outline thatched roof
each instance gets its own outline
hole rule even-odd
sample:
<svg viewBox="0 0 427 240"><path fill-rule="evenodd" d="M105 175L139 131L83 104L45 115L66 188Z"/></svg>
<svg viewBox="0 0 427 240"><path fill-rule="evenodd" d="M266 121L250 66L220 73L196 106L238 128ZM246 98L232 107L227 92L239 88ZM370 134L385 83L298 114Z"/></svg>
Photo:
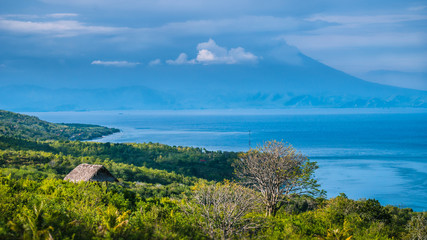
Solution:
<svg viewBox="0 0 427 240"><path fill-rule="evenodd" d="M87 164L83 163L85 164L81 164L71 171L64 179L64 180L68 180L73 182L84 181L89 181L110 182L118 182L118 180L102 165L93 165Z"/></svg>

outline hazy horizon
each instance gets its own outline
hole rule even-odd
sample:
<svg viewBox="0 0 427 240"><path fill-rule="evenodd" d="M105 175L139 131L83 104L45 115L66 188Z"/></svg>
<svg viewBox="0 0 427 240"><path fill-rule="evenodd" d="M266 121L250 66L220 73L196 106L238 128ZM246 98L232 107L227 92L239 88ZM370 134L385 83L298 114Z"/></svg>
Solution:
<svg viewBox="0 0 427 240"><path fill-rule="evenodd" d="M145 86L159 90L186 80L183 76L171 74L182 70L192 77L201 80L216 71L224 71L224 65L228 68L221 76L234 79L239 76L239 69L257 69L267 78L281 76L280 65L287 69L302 67L307 57L320 64L309 66L306 71L318 72L322 78L324 65L362 80L388 85L427 91L427 34L423 30L427 20L427 8L425 2L416 0L404 1L395 0L389 1L307 1L302 5L296 1L266 1L261 4L255 1L200 1L188 0L179 2L164 0L154 2L129 0L120 2L92 0L80 1L45 0L30 1L3 1L0 11L0 86L29 85L54 88L117 88L125 86ZM159 80L161 71L172 73L165 79ZM299 75L289 74L292 82L298 81Z"/></svg>

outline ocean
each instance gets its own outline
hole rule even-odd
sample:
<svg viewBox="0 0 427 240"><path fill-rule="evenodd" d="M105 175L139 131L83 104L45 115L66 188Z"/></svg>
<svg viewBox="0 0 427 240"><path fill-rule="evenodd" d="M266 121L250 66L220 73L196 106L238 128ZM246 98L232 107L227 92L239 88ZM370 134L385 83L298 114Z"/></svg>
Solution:
<svg viewBox="0 0 427 240"><path fill-rule="evenodd" d="M410 207L417 211L427 211L427 110L419 109L293 109L289 110L242 110L158 111L102 111L80 112L47 112L25 113L37 116L44 120L60 123L85 123L102 125L122 129L119 133L95 140L101 142L157 142L175 146L191 146L205 148L209 150L234 151L246 151L259 145L268 140L284 140L320 165L315 175L330 198L344 192L351 199L375 198L385 205L389 204L402 207Z"/></svg>

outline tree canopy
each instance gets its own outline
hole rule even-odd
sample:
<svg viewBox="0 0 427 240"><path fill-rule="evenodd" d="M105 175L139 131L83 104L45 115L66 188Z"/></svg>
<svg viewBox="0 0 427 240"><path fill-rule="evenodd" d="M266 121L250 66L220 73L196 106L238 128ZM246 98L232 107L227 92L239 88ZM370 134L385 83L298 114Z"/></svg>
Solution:
<svg viewBox="0 0 427 240"><path fill-rule="evenodd" d="M293 147L282 142L274 141L266 141L264 145L241 155L240 159L235 163L235 171L238 178L243 184L252 188L260 192L265 206L267 215L275 215L286 199L292 194L305 194L314 195L322 193L319 189L320 186L314 178L314 172L318 167L315 162L310 162L308 158L297 152Z"/></svg>
<svg viewBox="0 0 427 240"><path fill-rule="evenodd" d="M6 136L24 139L35 140L88 140L97 138L119 132L119 129L105 127L96 125L86 124L62 124L52 123L41 120L37 117L0 110L0 136Z"/></svg>

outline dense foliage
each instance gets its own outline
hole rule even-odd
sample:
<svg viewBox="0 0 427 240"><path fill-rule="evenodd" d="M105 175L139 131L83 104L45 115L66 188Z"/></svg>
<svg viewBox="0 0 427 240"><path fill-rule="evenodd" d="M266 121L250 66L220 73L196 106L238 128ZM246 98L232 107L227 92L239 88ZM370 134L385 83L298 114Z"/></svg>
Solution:
<svg viewBox="0 0 427 240"><path fill-rule="evenodd" d="M30 126L35 131L19 137L9 134L0 134L0 239L245 239L427 239L427 212L416 213L411 210L390 206L381 206L377 200L350 200L344 194L329 200L319 197L291 194L285 198L275 216L266 216L263 211L264 207L259 192L246 188L234 181L232 163L246 155L228 152L213 152L198 148L175 147L152 143L136 144L121 144L50 140L46 141L35 140L49 138ZM119 179L120 183L105 183L89 182L73 183L62 180L64 176L80 163L102 164ZM8 124L6 129L12 129Z"/></svg>
<svg viewBox="0 0 427 240"><path fill-rule="evenodd" d="M121 184L84 182L76 184L56 179L32 180L7 176L0 176L0 239L147 239L209 239L224 228L219 220L227 216L221 215L221 208L217 213L213 227L214 233L210 235L203 226L209 226L209 222L204 215L189 213L186 209L192 205L194 210L201 207L185 197L142 196L137 189ZM425 239L427 213L415 213L410 210L391 206L382 207L376 200L351 200L342 195L330 200L306 198L291 199L286 208L281 209L275 217L266 217L255 209L251 212L244 212L241 222L236 223L238 226L247 222L257 224L256 230L251 231L238 232L225 239L241 238L264 239L350 239L405 239ZM140 190L148 186L139 186Z"/></svg>
<svg viewBox="0 0 427 240"><path fill-rule="evenodd" d="M43 121L36 117L0 110L0 135L26 139L45 140L88 140L119 132L119 129L109 128L97 125L83 124L56 124Z"/></svg>
<svg viewBox="0 0 427 240"><path fill-rule="evenodd" d="M5 150L0 153L0 166L5 164L19 169L23 165L31 165L37 167L50 168L54 170L59 174L65 174L81 163L96 163L105 165L114 168L118 166L132 166L132 168L148 168L164 170L190 177L197 177L212 180L220 181L224 179L231 179L233 176L233 169L230 164L237 159L238 154L232 152L210 151L198 148L182 147L173 147L156 143L146 143L138 144L134 143L122 144L88 142L70 141L48 141L40 142L0 136L0 150ZM118 176L130 181L143 181L130 174L118 174Z"/></svg>

